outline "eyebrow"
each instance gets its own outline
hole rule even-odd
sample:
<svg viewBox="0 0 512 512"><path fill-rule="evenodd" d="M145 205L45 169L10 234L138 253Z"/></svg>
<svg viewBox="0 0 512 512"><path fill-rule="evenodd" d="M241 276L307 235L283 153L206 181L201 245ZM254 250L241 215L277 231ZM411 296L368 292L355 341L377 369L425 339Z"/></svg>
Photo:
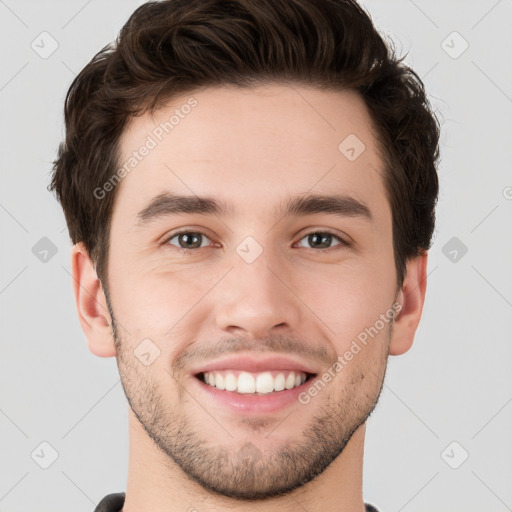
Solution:
<svg viewBox="0 0 512 512"><path fill-rule="evenodd" d="M201 197L193 195L180 195L168 193L163 193L153 198L147 206L137 214L137 225L142 226L160 218L183 214L213 215L218 216L233 217L236 212L233 206L223 201L208 197ZM276 217L289 216L303 216L322 213L342 217L358 217L369 221L373 220L372 213L366 204L348 195L329 195L307 194L293 197L280 204L274 212Z"/></svg>

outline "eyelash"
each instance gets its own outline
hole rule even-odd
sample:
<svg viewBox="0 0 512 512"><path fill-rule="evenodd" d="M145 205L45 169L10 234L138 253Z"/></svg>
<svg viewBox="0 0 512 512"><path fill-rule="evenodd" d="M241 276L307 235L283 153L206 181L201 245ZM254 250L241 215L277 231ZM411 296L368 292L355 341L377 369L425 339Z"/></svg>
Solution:
<svg viewBox="0 0 512 512"><path fill-rule="evenodd" d="M338 235L328 230L316 230L304 234L299 240L299 242L310 235L314 234L327 235L331 236L336 239L340 243L332 247L319 249L311 248L312 251L325 253L338 249L349 246L349 243ZM201 235L209 239L207 235L200 231L184 230L173 233L164 240L161 245L171 246L175 250L177 250L182 253L189 253L192 251L197 251L208 247L203 247L188 249L169 244L170 240L182 234L190 234Z"/></svg>

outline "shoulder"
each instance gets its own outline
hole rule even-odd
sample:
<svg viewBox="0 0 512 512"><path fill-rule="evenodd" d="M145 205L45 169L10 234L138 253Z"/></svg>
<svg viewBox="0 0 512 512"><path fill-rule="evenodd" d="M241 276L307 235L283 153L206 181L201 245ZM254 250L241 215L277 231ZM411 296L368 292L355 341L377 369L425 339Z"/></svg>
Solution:
<svg viewBox="0 0 512 512"><path fill-rule="evenodd" d="M104 497L100 502L94 511L95 512L117 512L121 511L124 503L125 497L125 493L112 493Z"/></svg>

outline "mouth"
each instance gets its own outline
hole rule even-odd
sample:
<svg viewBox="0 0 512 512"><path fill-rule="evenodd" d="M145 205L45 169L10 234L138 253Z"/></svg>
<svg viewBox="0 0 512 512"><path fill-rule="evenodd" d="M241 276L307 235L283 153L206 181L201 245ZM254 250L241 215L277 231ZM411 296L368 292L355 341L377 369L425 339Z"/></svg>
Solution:
<svg viewBox="0 0 512 512"><path fill-rule="evenodd" d="M248 354L236 354L223 359L203 364L190 371L190 375L198 393L199 402L224 413L249 416L282 413L284 409L294 406L303 406L299 396L320 376L321 368L310 366L310 362L304 362L291 358L284 354L262 355Z"/></svg>
<svg viewBox="0 0 512 512"><path fill-rule="evenodd" d="M257 396L277 394L296 389L303 386L307 382L312 380L318 374L308 372L289 370L269 370L261 372L251 372L233 369L229 370L200 372L194 375L198 380L210 387L220 391L225 391L242 395L248 395Z"/></svg>

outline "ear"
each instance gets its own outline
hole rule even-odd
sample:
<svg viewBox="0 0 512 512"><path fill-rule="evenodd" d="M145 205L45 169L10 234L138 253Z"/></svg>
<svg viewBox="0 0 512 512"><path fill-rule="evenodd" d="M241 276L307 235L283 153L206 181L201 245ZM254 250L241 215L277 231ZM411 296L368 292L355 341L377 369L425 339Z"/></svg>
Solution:
<svg viewBox="0 0 512 512"><path fill-rule="evenodd" d="M423 254L408 261L406 268L406 276L402 288L397 296L397 302L402 306L394 321L389 350L389 355L400 355L406 352L411 348L416 330L418 326L421 316L425 297L427 280L427 265L428 253L424 252Z"/></svg>
<svg viewBox="0 0 512 512"><path fill-rule="evenodd" d="M93 264L83 243L73 245L71 256L71 266L73 281L73 290L80 323L88 342L89 351L100 357L113 357L116 353L111 327L112 320L109 313L103 288L98 278Z"/></svg>

